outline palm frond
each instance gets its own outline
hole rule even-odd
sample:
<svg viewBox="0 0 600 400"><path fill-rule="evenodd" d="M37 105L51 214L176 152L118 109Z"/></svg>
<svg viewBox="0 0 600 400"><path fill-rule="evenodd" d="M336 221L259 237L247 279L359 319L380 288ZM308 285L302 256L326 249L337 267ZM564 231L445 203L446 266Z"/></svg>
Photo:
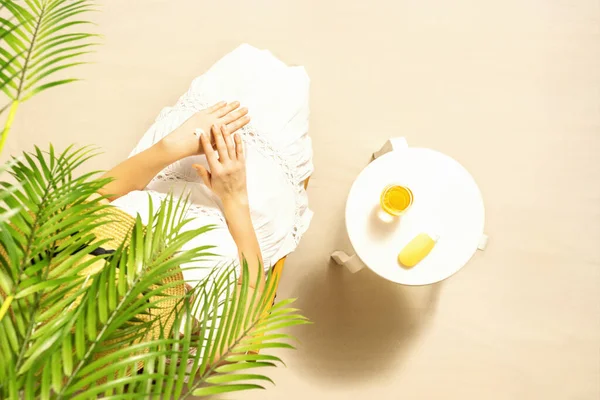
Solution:
<svg viewBox="0 0 600 400"><path fill-rule="evenodd" d="M193 393L199 396L259 388L272 380L254 368L275 366L282 361L277 357L259 352L271 348L292 348L290 335L274 331L308 322L287 300L272 306L276 278L269 275L263 292L251 290L247 263L216 268L185 295L175 295L172 288L183 284L179 267L191 265L211 255L212 246L205 245L183 250L185 244L213 228L186 229L186 200L169 198L155 210L151 201L145 227L138 215L129 233L110 256L91 256L92 252L106 242L96 240L94 229L109 222L108 206L93 196L108 180L95 179L93 173L75 177L74 170L97 152L93 148L68 149L59 154L51 147L47 153L39 149L12 160L7 170L19 183L15 186L0 182L8 190L1 192L0 210L17 210L0 224L0 398L31 398L86 399L102 396L109 398L185 397ZM153 312L167 308L168 316Z"/></svg>
<svg viewBox="0 0 600 400"><path fill-rule="evenodd" d="M94 0L45 0L20 2L13 0L0 0L0 5L10 12L12 19L0 18L0 36L2 40L0 54L0 85L7 96L14 101L24 101L40 91L65 83L65 79L51 80L53 75L61 70L83 63L70 61L90 52L90 48L96 44L88 40L98 35L87 33L71 32L74 26L91 24L91 21L76 19L84 14L96 10Z"/></svg>
<svg viewBox="0 0 600 400"><path fill-rule="evenodd" d="M0 316L11 344L19 344L7 353L6 347L2 358L6 363L0 361L0 370L17 377L23 375L47 350L60 337L57 333L69 321L57 310L44 321L39 320L39 314L52 307L45 300L48 294L58 290L68 291L76 288L82 278L77 276L77 268L66 268L60 276L52 277L49 273L52 265L60 266L64 263L72 263L82 259L85 252L73 254L77 245L90 244L94 237L91 232L95 215L105 207L99 203L99 199L89 199L106 181L76 182L72 191L61 190L57 185L58 181L71 173L74 165L77 161L76 152L67 151L51 159L52 168L48 169L48 160L52 157L36 148L37 154L25 154L22 160L13 159L8 172L15 177L19 185L14 187L3 181L1 186L11 188L3 193L2 200L3 209L12 211L12 215L0 223L0 274L2 282L0 296L1 306L9 312ZM89 198L86 209L70 205L79 203ZM69 232L69 240L60 241L66 236L65 232ZM89 154L90 148L79 153Z"/></svg>
<svg viewBox="0 0 600 400"><path fill-rule="evenodd" d="M0 205L4 198L5 198L13 194L18 188L18 187L13 184L4 184L0 191ZM0 223L5 222L13 215L19 211L19 208L13 209L9 209L7 210L1 207L0 208ZM0 176L9 168L14 165L14 160L10 160L5 164L0 166ZM2 315L0 311L0 320Z"/></svg>
<svg viewBox="0 0 600 400"><path fill-rule="evenodd" d="M85 64L81 57L91 52L92 48L99 43L92 41L100 35L86 32L72 32L82 25L92 24L84 16L96 9L94 0L0 0L0 8L3 12L0 22L0 89L8 99L8 103L0 109L0 114L9 108L9 112L4 128L0 133L0 153L1 153L19 105L36 94L53 87L59 86L79 80L75 78L56 78L57 73L78 65Z"/></svg>
<svg viewBox="0 0 600 400"><path fill-rule="evenodd" d="M294 301L290 300L271 306L275 288L275 276L268 275L265 290L261 293L257 291L250 293L248 268L245 262L242 267L243 272L241 285L231 285L231 281L237 281L237 269L226 271L214 282L202 282L201 312L202 316L202 330L197 336L200 351L192 357L184 351L182 361L190 364L190 378L187 385L188 395L204 396L242 390L264 388L259 382L271 382L270 378L263 374L244 372L258 367L273 367L282 362L278 357L260 353L269 348L295 348L288 343L293 340L293 336L283 333L271 335L272 331L308 323L308 320L288 306ZM173 393L176 398L182 394L177 390ZM224 303L218 300L225 298Z"/></svg>

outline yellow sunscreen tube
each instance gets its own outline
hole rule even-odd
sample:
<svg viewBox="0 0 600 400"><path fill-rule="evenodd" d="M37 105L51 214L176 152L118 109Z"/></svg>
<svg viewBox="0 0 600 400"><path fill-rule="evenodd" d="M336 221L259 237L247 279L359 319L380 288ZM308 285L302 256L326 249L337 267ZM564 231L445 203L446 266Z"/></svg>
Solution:
<svg viewBox="0 0 600 400"><path fill-rule="evenodd" d="M414 237L400 252L398 256L398 262L403 266L407 268L412 268L428 255L435 245L440 236L436 235L430 235L426 233L421 233Z"/></svg>

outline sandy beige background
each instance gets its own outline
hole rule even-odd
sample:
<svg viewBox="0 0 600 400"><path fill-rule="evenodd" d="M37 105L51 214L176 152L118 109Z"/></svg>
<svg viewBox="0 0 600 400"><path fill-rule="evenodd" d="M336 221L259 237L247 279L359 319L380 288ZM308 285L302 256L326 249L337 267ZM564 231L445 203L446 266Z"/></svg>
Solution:
<svg viewBox="0 0 600 400"><path fill-rule="evenodd" d="M105 43L93 57L95 64L78 69L85 82L46 92L22 106L7 146L7 154L52 142L60 147L73 142L98 144L107 151L87 168L108 168L126 155L163 106L172 104L196 76L243 41L270 50L288 63L305 65L312 81L311 122L316 170L308 190L316 218L296 253L289 258L279 295L299 297L298 304L316 324L293 332L303 341L297 352L282 352L289 368L269 372L278 384L267 391L237 396L246 399L559 399L594 400L600 398L600 7L596 0L317 1L110 0L96 18ZM459 274L436 286L409 288L387 283L365 270L354 276L328 263L331 250L348 248L343 219L345 200L351 182L387 137L404 134L411 145L435 148L454 157L469 169L485 194L489 248L476 256Z"/></svg>

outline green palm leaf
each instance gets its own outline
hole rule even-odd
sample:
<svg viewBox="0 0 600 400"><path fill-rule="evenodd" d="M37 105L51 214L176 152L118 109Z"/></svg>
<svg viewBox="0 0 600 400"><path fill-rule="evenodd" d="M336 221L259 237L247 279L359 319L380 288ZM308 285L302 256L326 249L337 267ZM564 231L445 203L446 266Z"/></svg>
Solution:
<svg viewBox="0 0 600 400"><path fill-rule="evenodd" d="M3 39L0 65L5 69L20 72L10 83L6 81L1 82L8 85L4 88L9 98L15 101L23 101L32 96L42 85L42 80L51 77L54 73L59 72L57 68L66 66L65 60L80 56L89 52L88 47L95 45L87 40L96 35L84 33L73 33L68 29L77 25L90 24L90 21L73 19L81 15L95 10L95 2L91 0L45 0L20 2L13 0L0 0L0 5L8 10L14 18L15 22L5 19L0 21L2 25L0 33L4 35Z"/></svg>
<svg viewBox="0 0 600 400"><path fill-rule="evenodd" d="M83 32L72 32L81 25L86 25L92 22L79 18L96 9L94 0L0 0L0 10L4 10L5 17L0 17L0 88L10 101L0 112L10 108L9 116L0 137L0 154L20 103L47 89L78 80L73 78L54 78L58 72L86 63L79 60L92 49L97 43L89 41L99 35Z"/></svg>
<svg viewBox="0 0 600 400"><path fill-rule="evenodd" d="M179 279L165 284L184 266L211 255L209 245L183 250L184 244L213 228L186 229L186 200L169 198L154 211L150 202L147 227L137 218L127 238L115 250L111 257L89 255L104 242L94 242L94 228L108 222L100 217L108 211L101 199L92 197L107 181L94 178L93 173L75 177L74 170L97 152L93 148L69 149L57 154L52 147L47 153L38 149L10 162L6 169L17 181L17 185L0 182L8 190L1 192L0 207L5 210L17 210L0 224L0 398L88 399L103 396L109 398L183 398L192 394L199 396L259 388L272 380L256 370L260 367L271 367L282 363L280 358L259 352L271 348L292 348L290 335L275 331L308 322L291 306L292 300L286 300L271 307L276 277L268 275L265 291L251 291L247 263L242 264L243 278L238 285L239 269L235 265L217 267L190 291L179 297L169 294L169 288L183 284ZM171 325L167 327L165 318L152 316L151 311L174 299L176 305L170 309ZM80 273L94 262L103 263L103 267L88 276Z"/></svg>

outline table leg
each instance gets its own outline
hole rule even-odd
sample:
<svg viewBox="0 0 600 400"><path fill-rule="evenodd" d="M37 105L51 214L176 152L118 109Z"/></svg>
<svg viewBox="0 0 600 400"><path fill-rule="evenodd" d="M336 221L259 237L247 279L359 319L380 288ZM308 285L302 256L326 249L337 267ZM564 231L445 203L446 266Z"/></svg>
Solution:
<svg viewBox="0 0 600 400"><path fill-rule="evenodd" d="M391 151L396 151L404 149L408 147L407 140L403 137L395 137L397 138L392 138L386 141L380 150L376 152L372 155L373 160Z"/></svg>
<svg viewBox="0 0 600 400"><path fill-rule="evenodd" d="M355 255L350 256L343 251L336 251L330 256L337 264L341 266L345 266L351 273L355 273L359 271L365 267L364 263Z"/></svg>

